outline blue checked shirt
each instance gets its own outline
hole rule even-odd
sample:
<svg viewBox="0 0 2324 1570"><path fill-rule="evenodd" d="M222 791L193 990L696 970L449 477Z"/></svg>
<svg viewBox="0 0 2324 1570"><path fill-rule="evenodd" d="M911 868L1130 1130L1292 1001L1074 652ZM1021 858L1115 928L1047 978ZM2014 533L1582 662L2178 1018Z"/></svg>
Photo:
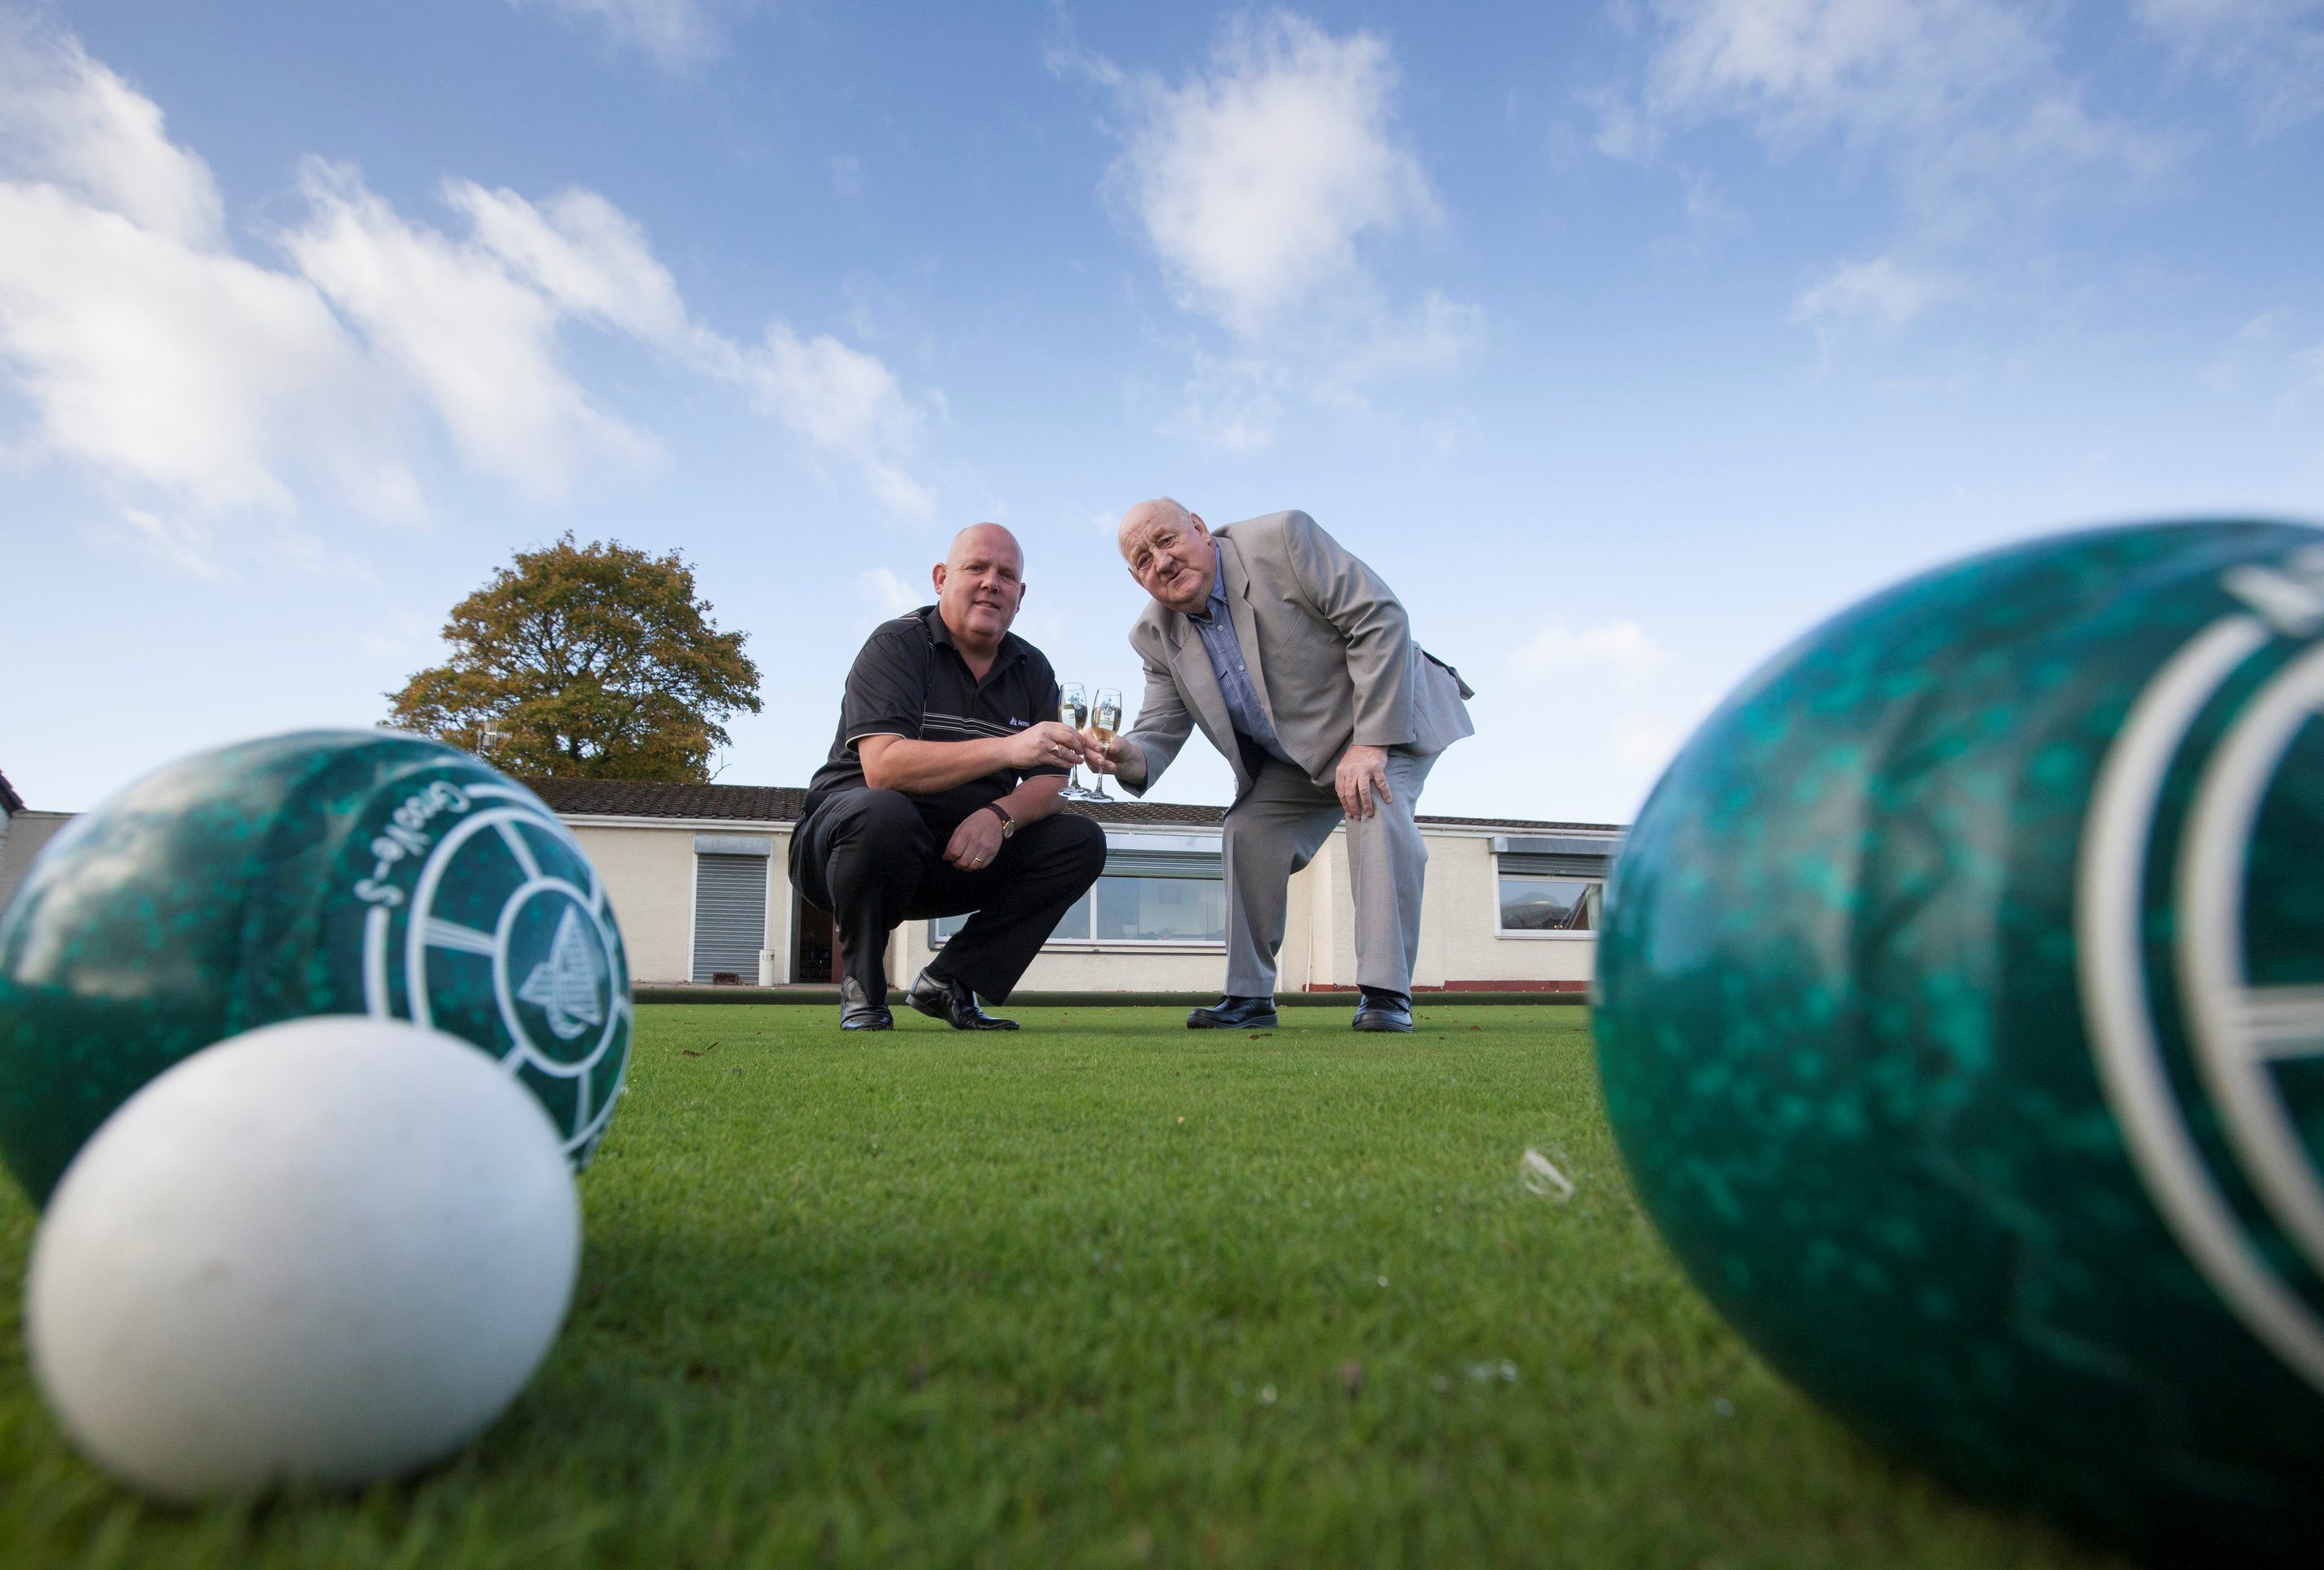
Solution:
<svg viewBox="0 0 2324 1570"><path fill-rule="evenodd" d="M1291 763L1264 709L1251 679L1231 621L1225 595L1222 562L1214 544L1214 577L1204 615L1187 617L1199 633L1226 704L1233 728L1281 762Z"/></svg>

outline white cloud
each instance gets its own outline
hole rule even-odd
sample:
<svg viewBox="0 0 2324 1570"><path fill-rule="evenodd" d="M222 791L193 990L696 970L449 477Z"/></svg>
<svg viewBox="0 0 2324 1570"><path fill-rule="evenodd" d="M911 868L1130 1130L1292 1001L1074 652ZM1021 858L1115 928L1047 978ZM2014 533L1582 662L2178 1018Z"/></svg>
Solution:
<svg viewBox="0 0 2324 1570"><path fill-rule="evenodd" d="M1718 120L1740 121L1777 158L1799 157L1820 143L1834 149L1844 178L1868 167L1886 176L1898 199L1901 233L1888 248L1928 255L1988 257L2006 252L2044 216L2077 201L2117 201L2146 186L2181 155L2177 141L2089 109L2080 85L2059 67L2061 8L1995 0L1653 0L1646 16L1650 55L1634 90L1597 94L1600 151L1617 157L1654 158L1671 136ZM1794 320L1828 320L1839 310L1904 322L1962 290L1957 277L1938 287L1933 272L1907 273L1884 259L1836 266L1814 306L1803 296Z"/></svg>
<svg viewBox="0 0 2324 1570"><path fill-rule="evenodd" d="M2185 63L2204 69L2245 91L2254 128L2263 135L2274 134L2324 111L2324 0L2140 0L2138 20L2169 44Z"/></svg>
<svg viewBox="0 0 2324 1570"><path fill-rule="evenodd" d="M1398 72L1388 41L1366 31L1337 38L1302 16L1283 11L1229 22L1204 68L1176 85L1065 49L1050 51L1050 68L1077 72L1109 90L1122 115L1123 150L1108 172L1105 190L1153 250L1176 304L1225 328L1234 346L1227 353L1199 347L1180 411L1166 416L1166 429L1231 453L1269 447L1288 405L1304 402L1347 411L1368 409L1372 390L1443 374L1467 359L1480 339L1480 312L1431 290L1409 310L1394 304L1371 269L1372 249L1393 236L1436 226L1443 215L1424 168L1396 122Z"/></svg>
<svg viewBox="0 0 2324 1570"><path fill-rule="evenodd" d="M1436 290L1428 290L1409 315L1393 319L1383 311L1373 317L1369 332L1352 335L1333 366L1330 384L1351 392L1377 383L1423 374L1436 375L1453 370L1475 352L1484 333L1485 315L1480 308L1452 300Z"/></svg>
<svg viewBox="0 0 2324 1570"><path fill-rule="evenodd" d="M119 215L144 231L202 250L217 246L223 234L222 202L213 174L201 159L169 142L159 108L104 66L89 59L75 38L38 36L25 18L0 14L0 174L52 183L86 206Z"/></svg>
<svg viewBox="0 0 2324 1570"><path fill-rule="evenodd" d="M2216 392L2231 392L2268 381L2285 364L2285 341L2293 329L2294 315L2281 306L2260 313L2246 320L2196 376L2199 383ZM2300 356L2291 356L2296 365Z"/></svg>
<svg viewBox="0 0 2324 1570"><path fill-rule="evenodd" d="M2324 391L2324 340L2296 355L2293 360L2305 378L2307 387Z"/></svg>
<svg viewBox="0 0 2324 1570"><path fill-rule="evenodd" d="M721 32L697 0L510 0L513 5L541 4L572 21L601 25L615 43L641 51L666 69L679 70L715 56L724 48Z"/></svg>
<svg viewBox="0 0 2324 1570"><path fill-rule="evenodd" d="M200 509L291 504L289 470L303 467L339 480L400 511L416 503L416 487L389 439L367 437L365 415L394 413L389 390L309 283L141 228L122 216L81 205L51 186L0 182L0 352L38 414L37 446L136 484L181 494Z"/></svg>
<svg viewBox="0 0 2324 1570"><path fill-rule="evenodd" d="M1359 239L1434 217L1436 206L1420 162L1396 135L1391 108L1397 74L1387 42L1367 32L1336 40L1304 18L1280 12L1261 20L1231 22L1204 72L1173 88L1149 77L1126 86L1133 129L1111 177L1165 266L1183 305L1212 314L1239 334L1255 333L1357 270Z"/></svg>
<svg viewBox="0 0 2324 1570"><path fill-rule="evenodd" d="M561 309L558 298L514 276L493 252L410 224L368 189L354 169L309 161L300 182L310 210L304 224L283 236L283 244L303 272L429 399L468 462L540 498L563 495L586 459L603 450L636 462L653 455L652 442L595 406L564 368L556 331Z"/></svg>
<svg viewBox="0 0 2324 1570"><path fill-rule="evenodd" d="M124 534L181 570L208 559L209 536L198 517L231 508L290 512L297 480L320 481L374 513L410 512L419 489L403 460L400 411L393 388L306 280L245 262L224 248L217 189L206 163L169 142L160 111L67 39L45 37L0 20L0 365L28 402L34 420L23 450L82 463L103 477L124 508Z"/></svg>
<svg viewBox="0 0 2324 1570"><path fill-rule="evenodd" d="M1616 716L1610 729L1610 755L1618 774L1647 782L1659 774L1691 733L1691 724L1668 715L1628 713Z"/></svg>
<svg viewBox="0 0 2324 1570"><path fill-rule="evenodd" d="M852 459L859 466L873 493L894 512L913 517L926 517L935 511L933 494L901 467L898 457L908 448L921 422L921 411L904 397L893 374L878 357L850 347L825 335L804 341L786 325L771 325L759 351L750 357L746 375L759 408L779 419L815 447Z"/></svg>
<svg viewBox="0 0 2324 1570"><path fill-rule="evenodd" d="M657 347L686 356L717 356L715 338L692 326L673 276L654 256L642 229L599 194L580 189L567 189L540 208L506 189L489 191L469 181L451 181L446 187L445 200L470 220L474 240L514 274L569 315L629 334Z"/></svg>
<svg viewBox="0 0 2324 1570"><path fill-rule="evenodd" d="M2024 13L1995 0L1660 0L1655 7L1663 39L1648 75L1645 106L1655 116L1739 113L1772 140L1794 142L1833 129L1859 139L1951 125L2001 88L2038 68L2052 52Z"/></svg>
<svg viewBox="0 0 2324 1570"><path fill-rule="evenodd" d="M166 519L144 508L131 506L121 509L121 521L146 551L189 576L216 582L226 576L216 559L213 543L205 530L182 519Z"/></svg>
<svg viewBox="0 0 2324 1570"><path fill-rule="evenodd" d="M1865 322L1892 329L1908 323L1945 295L1950 286L1945 279L1902 265L1892 257L1882 255L1865 262L1843 263L1800 294L1793 312L1793 321L1830 327Z"/></svg>
<svg viewBox="0 0 2324 1570"><path fill-rule="evenodd" d="M1283 398L1292 376L1287 369L1264 357L1244 355L1217 357L1199 352L1194 355L1194 372L1184 388L1183 405L1164 423L1165 431L1228 453L1245 454L1261 451L1272 446L1282 413Z"/></svg>
<svg viewBox="0 0 2324 1570"><path fill-rule="evenodd" d="M904 466L923 419L882 361L826 336L804 342L784 323L771 324L761 348L750 353L690 319L674 278L654 255L643 230L598 194L569 189L539 208L513 192L455 182L447 188L447 201L470 217L477 244L563 313L633 336L693 371L748 386L757 407L778 419L812 448L844 458L858 466L873 494L896 513L923 517L933 510L934 497Z"/></svg>
<svg viewBox="0 0 2324 1570"><path fill-rule="evenodd" d="M1536 678L1577 670L1598 670L1632 680L1654 674L1670 666L1676 658L1674 651L1653 639L1639 623L1624 618L1575 631L1561 617L1545 622L1532 638L1515 652L1515 664L1523 674Z"/></svg>
<svg viewBox="0 0 2324 1570"><path fill-rule="evenodd" d="M160 108L85 53L78 42L0 14L0 373L26 400L32 429L11 445L23 458L57 457L85 465L124 510L116 534L182 570L215 568L221 514L261 509L276 516L266 550L278 560L300 554L285 525L307 489L374 515L413 514L423 505L410 455L416 410L432 408L466 462L536 496L556 496L607 457L641 460L653 441L595 403L565 364L563 331L576 321L644 342L681 369L742 388L808 446L860 465L873 493L898 512L924 515L932 498L905 469L920 414L880 360L825 337L804 342L779 322L749 352L695 322L641 227L595 192L569 189L537 206L512 192L452 180L444 198L469 231L460 238L405 218L348 167L308 161L298 182L305 210L275 237L290 265L266 265L238 255L228 240L217 181L198 154L170 142Z"/></svg>
<svg viewBox="0 0 2324 1570"><path fill-rule="evenodd" d="M860 160L853 155L841 154L831 157L827 162L827 171L835 194L845 198L853 198L861 192L862 182L862 171Z"/></svg>
<svg viewBox="0 0 2324 1570"><path fill-rule="evenodd" d="M867 570L860 575L857 581L858 591L864 603L881 616L890 618L901 615L930 601L931 594L915 590L890 568L883 567Z"/></svg>

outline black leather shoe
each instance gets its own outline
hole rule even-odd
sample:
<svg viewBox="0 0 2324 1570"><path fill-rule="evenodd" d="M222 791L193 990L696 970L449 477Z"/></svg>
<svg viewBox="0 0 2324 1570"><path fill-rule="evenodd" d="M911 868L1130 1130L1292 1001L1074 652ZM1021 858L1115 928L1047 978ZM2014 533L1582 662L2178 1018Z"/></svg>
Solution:
<svg viewBox="0 0 2324 1570"><path fill-rule="evenodd" d="M1193 1010L1186 1020L1189 1030L1222 1029L1277 1029L1278 1021L1273 997L1239 997L1229 995L1217 1006Z"/></svg>
<svg viewBox="0 0 2324 1570"><path fill-rule="evenodd" d="M940 1020L961 1030L1017 1030L1019 1022L984 1013L977 1004L973 990L956 979L936 978L925 969L907 993L907 1003L925 1015Z"/></svg>
<svg viewBox="0 0 2324 1570"><path fill-rule="evenodd" d="M884 1002L872 1003L861 983L853 977L843 979L841 1030L885 1030L892 1028L892 1014Z"/></svg>
<svg viewBox="0 0 2324 1570"><path fill-rule="evenodd" d="M1408 1032L1414 1028L1409 998L1397 993L1367 992L1363 995L1351 1022L1351 1029L1360 1031Z"/></svg>

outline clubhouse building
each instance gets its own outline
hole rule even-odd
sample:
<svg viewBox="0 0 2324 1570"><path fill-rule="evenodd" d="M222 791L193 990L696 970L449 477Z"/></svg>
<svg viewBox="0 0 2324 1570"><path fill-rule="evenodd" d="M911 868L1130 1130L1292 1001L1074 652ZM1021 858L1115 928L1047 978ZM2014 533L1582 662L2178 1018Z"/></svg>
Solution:
<svg viewBox="0 0 2324 1570"><path fill-rule="evenodd" d="M604 882L639 985L832 985L838 974L831 918L799 900L788 879L788 849L806 794L798 788L540 779L527 782L575 833ZM1583 993L1591 983L1602 884L1623 835L1618 825L1420 817L1429 856L1416 988ZM1223 979L1222 809L1120 799L1068 806L1102 825L1109 851L1100 882L1068 912L1021 983L1026 991L1218 993ZM1279 960L1278 992L1352 990L1355 977L1350 877L1343 828L1291 882L1287 930ZM38 851L74 815L31 810L0 775L0 908ZM887 967L893 985L907 985L960 921L908 921L893 935Z"/></svg>
<svg viewBox="0 0 2324 1570"><path fill-rule="evenodd" d="M829 985L837 975L831 918L798 899L788 873L788 839L802 814L802 789L552 779L527 781L573 830L605 881L638 984ZM1424 817L1417 819L1430 854L1416 986L1420 989L1585 992L1591 983L1602 884L1623 833L1618 825ZM1068 806L1104 827L1109 857L1099 884L1067 913L1020 984L1036 992L1219 992L1223 968L1222 809L1120 799ZM1342 828L1293 882L1277 987L1282 992L1353 990L1352 900ZM893 985L906 985L959 922L908 921L893 935L887 967Z"/></svg>

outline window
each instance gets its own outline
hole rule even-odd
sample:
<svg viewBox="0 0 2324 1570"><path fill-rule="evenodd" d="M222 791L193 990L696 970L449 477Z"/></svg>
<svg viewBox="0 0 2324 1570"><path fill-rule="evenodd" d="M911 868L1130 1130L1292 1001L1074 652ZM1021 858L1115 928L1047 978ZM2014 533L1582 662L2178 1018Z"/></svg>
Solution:
<svg viewBox="0 0 2324 1570"><path fill-rule="evenodd" d="M1049 944L1224 944L1225 904L1219 838L1195 835L1139 835L1110 833L1106 870L1093 888L1067 910L1049 939ZM939 946L964 927L966 916L935 919L929 925L930 946Z"/></svg>
<svg viewBox="0 0 2324 1570"><path fill-rule="evenodd" d="M1095 939L1103 942L1177 942L1223 943L1225 936L1225 900L1222 882L1216 873L1207 878L1160 875L1102 876L1094 888Z"/></svg>
<svg viewBox="0 0 2324 1570"><path fill-rule="evenodd" d="M1603 883L1595 880L1548 878L1504 871L1499 876L1500 913L1499 925L1502 931L1597 931Z"/></svg>
<svg viewBox="0 0 2324 1570"><path fill-rule="evenodd" d="M1618 838L1561 836L1496 836L1491 846L1496 854L1499 932L1506 934L1594 933L1600 927L1605 877L1621 844Z"/></svg>

